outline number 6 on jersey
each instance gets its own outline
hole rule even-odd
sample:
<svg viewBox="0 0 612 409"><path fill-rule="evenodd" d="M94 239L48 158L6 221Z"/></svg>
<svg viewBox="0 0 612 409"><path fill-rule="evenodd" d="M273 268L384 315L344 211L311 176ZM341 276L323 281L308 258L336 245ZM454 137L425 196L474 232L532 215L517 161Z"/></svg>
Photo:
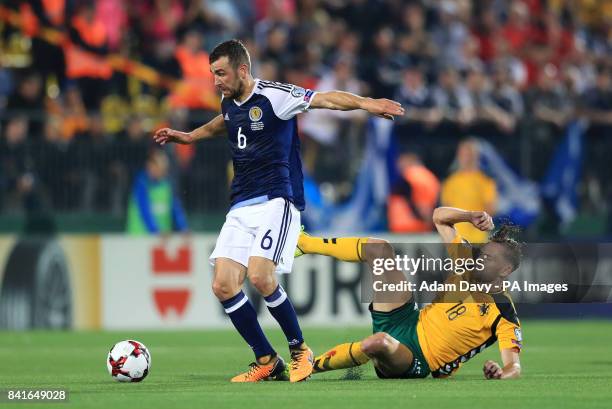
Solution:
<svg viewBox="0 0 612 409"><path fill-rule="evenodd" d="M247 144L247 140L246 135L241 132L242 127L239 127L237 136L237 140L238 144L237 145L239 149L245 149Z"/></svg>

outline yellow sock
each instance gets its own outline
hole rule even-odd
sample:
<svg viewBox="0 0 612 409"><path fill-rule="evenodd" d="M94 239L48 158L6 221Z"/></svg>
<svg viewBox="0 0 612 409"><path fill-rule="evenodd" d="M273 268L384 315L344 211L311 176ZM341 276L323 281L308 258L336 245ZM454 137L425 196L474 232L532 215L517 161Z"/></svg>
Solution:
<svg viewBox="0 0 612 409"><path fill-rule="evenodd" d="M361 342L354 342L352 343L346 343L338 345L325 353L315 358L314 369L315 372L323 372L331 370L344 369L362 365L368 362L369 358L361 351Z"/></svg>
<svg viewBox="0 0 612 409"><path fill-rule="evenodd" d="M304 254L319 254L333 257L343 261L354 262L362 261L362 244L367 243L367 238L363 237L324 238L311 236L306 234L300 234L298 241L298 247Z"/></svg>

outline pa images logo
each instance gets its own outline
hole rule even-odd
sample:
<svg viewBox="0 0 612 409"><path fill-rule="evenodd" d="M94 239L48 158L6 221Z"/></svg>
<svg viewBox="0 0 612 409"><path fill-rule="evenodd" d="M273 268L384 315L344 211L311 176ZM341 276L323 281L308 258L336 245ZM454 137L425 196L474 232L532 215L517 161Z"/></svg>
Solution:
<svg viewBox="0 0 612 409"><path fill-rule="evenodd" d="M249 117L251 121L256 122L261 120L263 113L260 107L254 106L255 107L251 107L249 111Z"/></svg>

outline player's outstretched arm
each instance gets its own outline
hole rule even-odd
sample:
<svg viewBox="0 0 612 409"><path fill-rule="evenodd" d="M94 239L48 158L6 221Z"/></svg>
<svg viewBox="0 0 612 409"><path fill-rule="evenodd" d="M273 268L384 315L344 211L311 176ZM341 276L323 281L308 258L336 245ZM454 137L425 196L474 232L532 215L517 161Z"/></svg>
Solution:
<svg viewBox="0 0 612 409"><path fill-rule="evenodd" d="M224 120L222 115L218 115L210 121L202 126L190 132L184 132L167 128L162 128L156 131L154 135L154 140L161 145L171 142L181 144L190 144L199 140L223 134L226 130Z"/></svg>
<svg viewBox="0 0 612 409"><path fill-rule="evenodd" d="M399 102L383 98L379 99L368 98L343 91L329 91L325 92L317 92L311 101L310 108L317 109L315 108L347 111L352 110L362 109L374 115L382 117L386 119L393 120L395 116L400 116L404 115L404 109Z"/></svg>
<svg viewBox="0 0 612 409"><path fill-rule="evenodd" d="M488 231L493 229L494 225L491 216L487 213L483 211L469 211L461 209L449 207L439 207L434 210L433 217L434 224L444 243L452 243L457 234L454 225L458 223L465 222L470 223L482 231Z"/></svg>
<svg viewBox="0 0 612 409"><path fill-rule="evenodd" d="M512 349L502 349L501 352L502 361L505 366L501 367L495 362L490 360L485 362L483 369L483 372L486 379L511 379L520 377L521 369L519 357L519 353L515 349L511 348Z"/></svg>

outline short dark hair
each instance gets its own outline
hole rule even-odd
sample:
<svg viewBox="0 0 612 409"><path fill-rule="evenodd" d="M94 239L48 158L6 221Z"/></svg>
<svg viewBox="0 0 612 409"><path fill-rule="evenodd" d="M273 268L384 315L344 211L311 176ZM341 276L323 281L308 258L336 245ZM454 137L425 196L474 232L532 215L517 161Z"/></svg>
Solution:
<svg viewBox="0 0 612 409"><path fill-rule="evenodd" d="M516 238L521 232L521 227L508 223L503 225L490 235L489 241L501 244L504 246L504 255L507 261L512 265L513 271L518 268L522 259L522 251L523 243L519 242Z"/></svg>
<svg viewBox="0 0 612 409"><path fill-rule="evenodd" d="M212 64L223 56L227 56L230 64L236 70L241 64L246 64L250 71L251 68L251 63L249 54L243 43L237 39L232 39L219 44L214 48L209 57L209 63Z"/></svg>

